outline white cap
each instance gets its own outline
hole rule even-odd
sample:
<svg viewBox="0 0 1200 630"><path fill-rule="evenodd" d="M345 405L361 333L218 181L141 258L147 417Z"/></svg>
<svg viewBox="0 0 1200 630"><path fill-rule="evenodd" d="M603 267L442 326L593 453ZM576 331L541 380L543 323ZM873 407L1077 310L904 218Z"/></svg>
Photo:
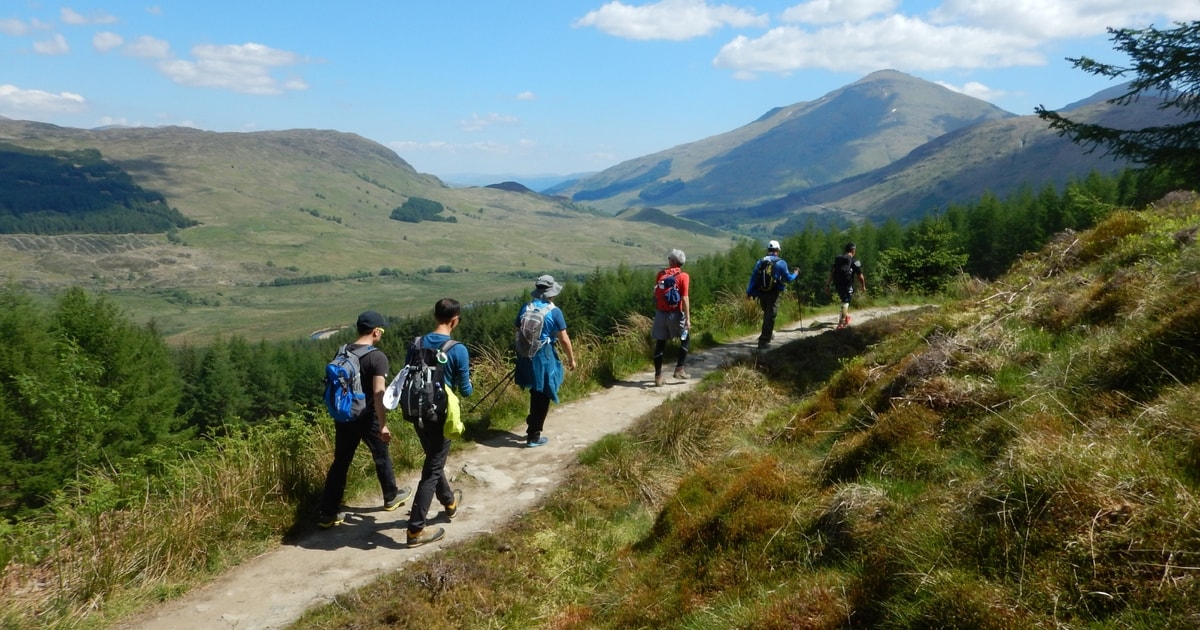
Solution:
<svg viewBox="0 0 1200 630"><path fill-rule="evenodd" d="M780 243L776 240L772 240L768 242L767 248L768 252L772 250L777 251L781 250Z"/></svg>

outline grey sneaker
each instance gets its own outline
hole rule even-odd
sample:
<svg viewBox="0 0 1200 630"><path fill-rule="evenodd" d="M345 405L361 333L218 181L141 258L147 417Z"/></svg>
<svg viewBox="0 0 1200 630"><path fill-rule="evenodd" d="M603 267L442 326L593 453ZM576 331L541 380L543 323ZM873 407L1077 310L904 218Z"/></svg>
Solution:
<svg viewBox="0 0 1200 630"><path fill-rule="evenodd" d="M444 528L424 528L417 532L408 531L406 539L407 547L411 548L438 541L444 537L445 533Z"/></svg>
<svg viewBox="0 0 1200 630"><path fill-rule="evenodd" d="M404 505L412 493L411 487L405 487L400 489L395 497L389 501L385 501L383 508L386 511L393 511Z"/></svg>
<svg viewBox="0 0 1200 630"><path fill-rule="evenodd" d="M690 375L681 367L677 367L674 371L673 378L680 379L689 379Z"/></svg>

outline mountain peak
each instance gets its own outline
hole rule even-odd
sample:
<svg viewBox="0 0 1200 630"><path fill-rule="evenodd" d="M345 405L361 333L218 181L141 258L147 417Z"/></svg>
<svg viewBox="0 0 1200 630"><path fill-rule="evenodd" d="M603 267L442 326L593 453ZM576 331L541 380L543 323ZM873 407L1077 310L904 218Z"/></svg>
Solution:
<svg viewBox="0 0 1200 630"><path fill-rule="evenodd" d="M626 207L652 205L672 212L715 210L750 205L800 190L831 183L888 165L923 144L945 134L987 120L1011 117L1009 113L992 105L896 70L879 70L816 99L770 110L757 120L732 131L630 161L574 183L569 191L574 199L614 212Z"/></svg>

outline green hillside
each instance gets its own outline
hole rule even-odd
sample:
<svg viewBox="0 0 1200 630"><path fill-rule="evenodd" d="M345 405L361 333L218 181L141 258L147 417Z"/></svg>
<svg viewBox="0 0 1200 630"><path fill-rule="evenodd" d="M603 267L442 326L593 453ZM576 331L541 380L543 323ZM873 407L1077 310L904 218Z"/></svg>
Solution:
<svg viewBox="0 0 1200 630"><path fill-rule="evenodd" d="M215 133L180 127L85 130L0 119L0 141L38 151L97 151L144 190L154 190L194 226L161 235L0 235L0 279L47 294L74 284L109 293L140 322L152 320L174 341L203 341L234 330L250 338L294 338L348 323L367 306L398 315L422 311L448 293L468 302L504 298L522 292L536 275L549 272L569 277L622 263L637 266L661 265L668 249L678 246L693 255L722 251L732 243L730 236L662 226L631 229L629 222L601 215L566 200L493 188L448 189L435 177L418 173L391 150L353 134L316 130L240 133ZM440 221L412 222L391 217L414 199L441 204Z"/></svg>
<svg viewBox="0 0 1200 630"><path fill-rule="evenodd" d="M584 628L1193 628L1200 617L1200 439L1194 412L1200 400L1200 245L1200 201L1178 194L1145 211L1120 211L1086 233L1065 233L993 283L963 282L958 302L793 342L750 365L736 366L645 416L626 434L611 436L582 453L576 475L538 509L505 529L443 551L307 616L297 627L387 628L398 619L435 619L435 627Z"/></svg>

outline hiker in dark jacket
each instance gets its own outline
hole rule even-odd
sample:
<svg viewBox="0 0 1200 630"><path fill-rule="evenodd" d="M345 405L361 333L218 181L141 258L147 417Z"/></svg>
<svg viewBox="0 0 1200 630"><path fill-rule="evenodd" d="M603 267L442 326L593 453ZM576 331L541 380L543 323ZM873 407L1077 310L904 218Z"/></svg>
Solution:
<svg viewBox="0 0 1200 630"><path fill-rule="evenodd" d="M851 321L848 312L854 291L854 281L856 277L864 294L867 290L861 261L855 258L856 246L852 242L845 245L843 253L835 257L825 287L826 294L830 292L830 283L836 287L841 303L839 321L836 329L845 329Z"/></svg>
<svg viewBox="0 0 1200 630"><path fill-rule="evenodd" d="M767 254L756 263L746 290L747 298L758 298L763 314L763 322L757 346L761 349L767 348L773 338L773 331L778 311L778 298L785 288L787 283L794 282L798 276L798 272L791 272L786 261L780 257L780 245L778 241L770 240L767 247ZM762 272L765 267L771 271L769 280L770 286L764 288L763 283L767 278Z"/></svg>

